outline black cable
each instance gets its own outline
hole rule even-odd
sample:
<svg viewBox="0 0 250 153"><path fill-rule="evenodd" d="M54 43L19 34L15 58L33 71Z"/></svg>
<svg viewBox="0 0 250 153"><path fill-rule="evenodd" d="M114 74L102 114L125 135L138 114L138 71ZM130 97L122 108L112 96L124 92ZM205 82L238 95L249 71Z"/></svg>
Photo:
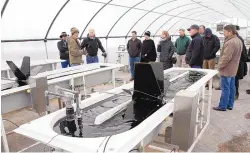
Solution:
<svg viewBox="0 0 250 153"><path fill-rule="evenodd" d="M20 126L11 121L7 119L1 119L7 121L10 123L11 123L17 127L18 127Z"/></svg>
<svg viewBox="0 0 250 153"><path fill-rule="evenodd" d="M45 150L48 145L53 139L59 135L58 133L57 135L53 136L49 142L45 144L44 149L44 153L45 151Z"/></svg>
<svg viewBox="0 0 250 153"><path fill-rule="evenodd" d="M108 141L109 141L112 136L110 136L106 142L105 146L104 147L103 153L105 153Z"/></svg>
<svg viewBox="0 0 250 153"><path fill-rule="evenodd" d="M96 152L97 153L98 153L99 150L103 143L106 139L108 137L105 137L105 138L99 146Z"/></svg>

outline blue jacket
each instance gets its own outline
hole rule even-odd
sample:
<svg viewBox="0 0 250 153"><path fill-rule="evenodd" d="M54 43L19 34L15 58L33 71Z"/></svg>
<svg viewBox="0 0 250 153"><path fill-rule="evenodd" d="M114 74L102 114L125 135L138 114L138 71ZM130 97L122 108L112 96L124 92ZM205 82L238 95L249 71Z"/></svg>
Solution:
<svg viewBox="0 0 250 153"><path fill-rule="evenodd" d="M190 65L188 66L201 66L202 68L204 56L204 48L203 39L199 33L198 33L193 36L192 35L192 40L189 46L188 47L186 54L186 63Z"/></svg>

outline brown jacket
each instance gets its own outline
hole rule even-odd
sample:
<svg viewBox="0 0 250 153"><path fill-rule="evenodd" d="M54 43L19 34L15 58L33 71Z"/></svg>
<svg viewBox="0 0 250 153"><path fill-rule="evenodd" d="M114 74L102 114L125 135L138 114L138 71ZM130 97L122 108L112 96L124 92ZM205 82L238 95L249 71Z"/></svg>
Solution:
<svg viewBox="0 0 250 153"><path fill-rule="evenodd" d="M70 37L68 40L68 46L69 52L70 64L81 64L83 63L82 58L83 53L80 50L80 45L79 41L74 39L75 38Z"/></svg>
<svg viewBox="0 0 250 153"><path fill-rule="evenodd" d="M236 76L238 68L239 62L241 56L242 48L243 47L242 44L241 40L235 35L235 36L226 39L223 46L219 61L219 71L221 76L230 77Z"/></svg>

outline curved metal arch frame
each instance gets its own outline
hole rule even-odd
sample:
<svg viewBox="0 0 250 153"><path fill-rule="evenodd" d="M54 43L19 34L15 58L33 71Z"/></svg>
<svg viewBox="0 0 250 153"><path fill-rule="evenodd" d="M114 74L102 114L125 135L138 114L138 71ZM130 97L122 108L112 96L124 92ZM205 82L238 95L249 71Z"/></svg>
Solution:
<svg viewBox="0 0 250 153"><path fill-rule="evenodd" d="M61 12L69 2L71 0L67 0L60 9L57 13L53 20L52 21L47 31L45 36L44 41L47 41L47 38L50 31L55 21Z"/></svg>
<svg viewBox="0 0 250 153"><path fill-rule="evenodd" d="M230 3L231 4L240 12L242 13L240 14L242 14L247 18L249 18L248 15L247 16L244 12L240 11L242 10L237 7L239 6L237 6L230 0L228 0Z"/></svg>
<svg viewBox="0 0 250 153"><path fill-rule="evenodd" d="M146 32L149 27L159 19L165 15L168 15L166 14L180 7L182 7L195 4L196 3L192 3L190 4L180 5L180 6L173 8L170 10L169 10L155 19L155 20L150 23L148 27L147 25L147 27L143 32L141 35L141 38L145 32Z"/></svg>
<svg viewBox="0 0 250 153"><path fill-rule="evenodd" d="M126 36L127 37L130 32L135 26L135 24L136 26L138 22L139 24L139 20L140 21L146 16L150 13L154 11L156 9L169 3L177 1L178 0L171 0L173 1L166 2L159 5L150 10L142 16L141 17L141 18L137 20L127 33Z"/></svg>
<svg viewBox="0 0 250 153"><path fill-rule="evenodd" d="M137 6L142 3L146 1L147 0L143 0L133 6L124 13L123 12L123 16L122 14L119 18L113 25L106 36L108 38L109 35L117 23L129 12Z"/></svg>
<svg viewBox="0 0 250 153"><path fill-rule="evenodd" d="M177 14L177 15L172 17L169 19L163 24L162 23L162 27L161 25L160 28L158 28L153 36L153 37L158 33L160 29L171 20L176 17L179 17L177 16L183 13L187 12L193 9L193 8L190 9L186 10Z"/></svg>
<svg viewBox="0 0 250 153"><path fill-rule="evenodd" d="M216 12L207 12L209 13L205 13L195 16L198 17L208 14L213 13L218 13ZM175 34L178 30L178 29L173 33ZM216 20L212 20L212 22L216 21L217 19ZM184 22L184 24L188 22L190 22L188 21L186 22Z"/></svg>
<svg viewBox="0 0 250 153"><path fill-rule="evenodd" d="M199 13L206 11L209 11L207 10L199 10L201 11L192 12L192 13L187 15L187 16L191 16L196 14ZM182 20L181 18L180 20L179 20L172 25L168 30L169 32L171 30L173 26L174 26Z"/></svg>
<svg viewBox="0 0 250 153"><path fill-rule="evenodd" d="M8 4L9 0L6 0L1 11L1 19L3 15L6 8Z"/></svg>
<svg viewBox="0 0 250 153"><path fill-rule="evenodd" d="M98 16L98 13L102 10L109 4L113 1L111 0L110 1L106 3L94 14L85 27L81 34L79 38L81 39L79 40L81 40L84 33L87 28L92 21L96 16L97 14Z"/></svg>
<svg viewBox="0 0 250 153"><path fill-rule="evenodd" d="M229 18L233 18L232 17L225 15L225 14L215 10L209 7L202 4L200 3L202 2L197 2L193 0L190 0L195 3L196 3L201 6L209 9L214 11L215 12L216 12L220 14Z"/></svg>

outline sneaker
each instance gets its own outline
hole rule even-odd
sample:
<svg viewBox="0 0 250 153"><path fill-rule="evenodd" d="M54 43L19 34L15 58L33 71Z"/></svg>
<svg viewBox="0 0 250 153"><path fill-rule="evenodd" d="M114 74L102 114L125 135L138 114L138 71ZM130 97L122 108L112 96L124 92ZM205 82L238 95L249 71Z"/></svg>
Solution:
<svg viewBox="0 0 250 153"><path fill-rule="evenodd" d="M130 81L133 81L134 79L135 78L131 78Z"/></svg>
<svg viewBox="0 0 250 153"><path fill-rule="evenodd" d="M234 109L229 107L226 109L230 110Z"/></svg>
<svg viewBox="0 0 250 153"><path fill-rule="evenodd" d="M213 110L220 111L226 111L226 109L221 109L218 107L213 107Z"/></svg>

